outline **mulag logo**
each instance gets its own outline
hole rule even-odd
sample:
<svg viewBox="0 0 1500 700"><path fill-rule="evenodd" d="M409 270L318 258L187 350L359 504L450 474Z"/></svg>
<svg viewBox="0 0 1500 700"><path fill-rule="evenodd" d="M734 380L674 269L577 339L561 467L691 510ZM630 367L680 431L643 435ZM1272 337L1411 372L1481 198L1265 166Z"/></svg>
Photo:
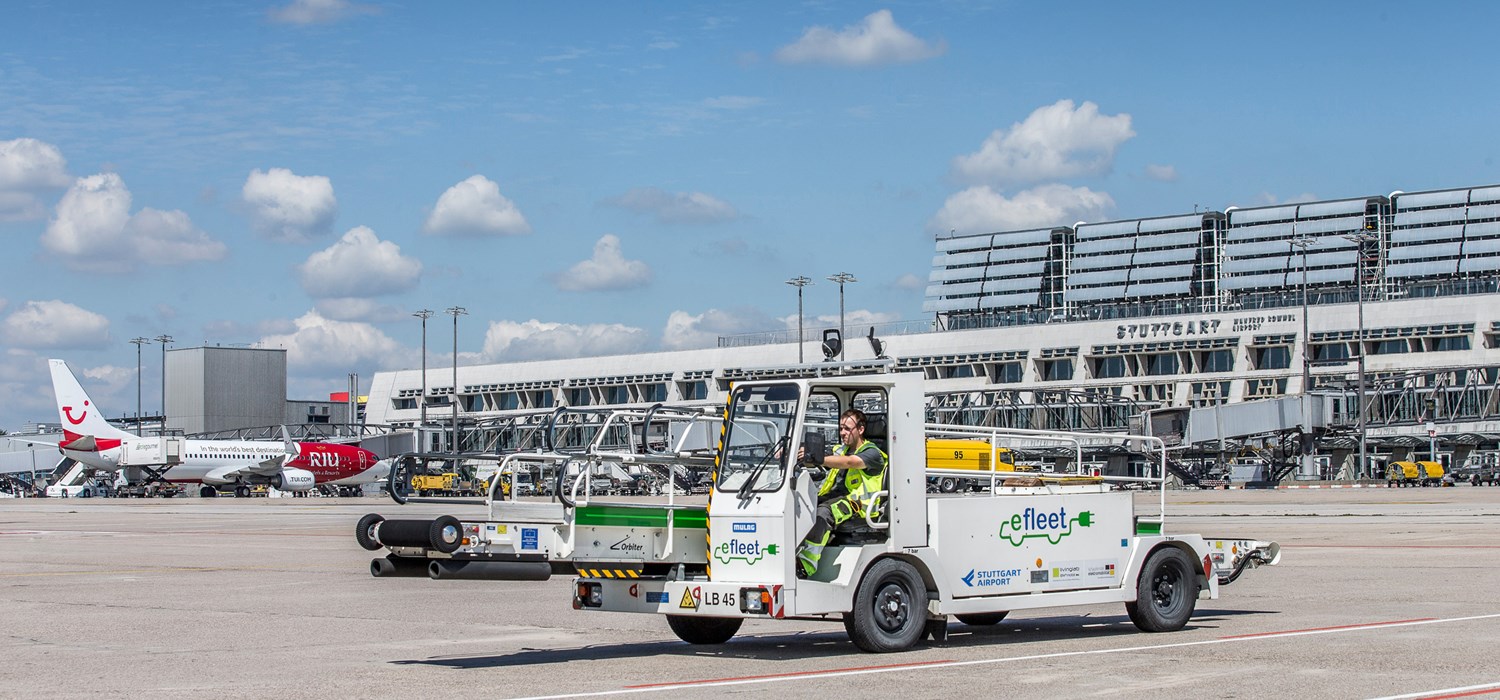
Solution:
<svg viewBox="0 0 1500 700"><path fill-rule="evenodd" d="M732 525L732 532L737 533L754 533L758 530L755 522L734 522Z"/></svg>

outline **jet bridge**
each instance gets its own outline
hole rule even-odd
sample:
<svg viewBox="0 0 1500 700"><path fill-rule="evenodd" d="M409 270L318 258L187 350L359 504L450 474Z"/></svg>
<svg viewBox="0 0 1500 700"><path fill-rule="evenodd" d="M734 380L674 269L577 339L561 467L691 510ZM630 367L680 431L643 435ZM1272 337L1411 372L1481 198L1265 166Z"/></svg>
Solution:
<svg viewBox="0 0 1500 700"><path fill-rule="evenodd" d="M1313 394L1288 396L1196 408L1189 410L1183 443L1190 445L1217 442L1222 439L1240 441L1260 437L1273 437L1291 433L1316 434L1328 429L1333 422L1332 405L1327 396Z"/></svg>

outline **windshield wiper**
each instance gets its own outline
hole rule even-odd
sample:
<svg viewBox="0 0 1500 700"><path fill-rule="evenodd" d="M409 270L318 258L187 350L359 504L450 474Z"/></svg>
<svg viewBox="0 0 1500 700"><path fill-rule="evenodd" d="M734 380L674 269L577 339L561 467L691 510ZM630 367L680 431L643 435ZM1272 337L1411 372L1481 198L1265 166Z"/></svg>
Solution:
<svg viewBox="0 0 1500 700"><path fill-rule="evenodd" d="M789 436L782 436L771 448L752 470L746 480L738 490L737 497L742 500L749 498L753 486L766 466L771 460L773 456L784 452L789 442Z"/></svg>

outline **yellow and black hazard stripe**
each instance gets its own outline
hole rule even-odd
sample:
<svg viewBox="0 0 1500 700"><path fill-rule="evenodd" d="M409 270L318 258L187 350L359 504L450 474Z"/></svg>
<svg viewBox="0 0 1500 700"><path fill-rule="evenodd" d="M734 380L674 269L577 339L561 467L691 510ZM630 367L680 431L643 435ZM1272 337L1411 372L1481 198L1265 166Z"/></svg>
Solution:
<svg viewBox="0 0 1500 700"><path fill-rule="evenodd" d="M621 579L639 579L642 572L638 569L593 568L576 567L579 575L588 578Z"/></svg>
<svg viewBox="0 0 1500 700"><path fill-rule="evenodd" d="M731 399L726 400L721 421L718 444L718 448L714 455L713 466L709 475L709 496L705 511L705 533L706 547L705 552L713 552L711 517L713 511L712 502L717 486L717 474L721 465L720 461L725 449L725 438L729 421L729 406L734 394L734 383L730 382L728 389L728 395ZM712 555L705 559L705 575L712 581Z"/></svg>

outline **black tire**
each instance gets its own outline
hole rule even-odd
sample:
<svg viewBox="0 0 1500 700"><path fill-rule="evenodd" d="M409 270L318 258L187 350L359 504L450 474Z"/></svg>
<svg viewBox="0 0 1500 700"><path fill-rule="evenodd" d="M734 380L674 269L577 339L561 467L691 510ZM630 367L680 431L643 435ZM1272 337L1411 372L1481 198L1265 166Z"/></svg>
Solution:
<svg viewBox="0 0 1500 700"><path fill-rule="evenodd" d="M1129 617L1140 630L1148 632L1170 632L1182 629L1194 611L1199 591L1197 568L1189 555L1177 547L1165 546L1148 556L1137 583L1137 601L1125 604Z"/></svg>
<svg viewBox="0 0 1500 700"><path fill-rule="evenodd" d="M364 516L357 522L355 533L356 540L360 546L369 551L374 551L382 548L382 545L375 536L375 530L377 525L385 520L383 516L373 513Z"/></svg>
<svg viewBox="0 0 1500 700"><path fill-rule="evenodd" d="M726 643L739 629L743 622L743 618L728 618L667 615L667 622L672 630L682 641L697 645L714 645Z"/></svg>
<svg viewBox="0 0 1500 700"><path fill-rule="evenodd" d="M939 491L943 493L953 493L958 491L958 479L951 477L942 477L939 481Z"/></svg>
<svg viewBox="0 0 1500 700"><path fill-rule="evenodd" d="M854 645L865 652L882 653L906 650L921 640L926 628L928 594L922 578L911 564L898 559L883 559L874 563L865 574L855 593L853 610L844 616L845 627Z"/></svg>
<svg viewBox="0 0 1500 700"><path fill-rule="evenodd" d="M1009 611L1000 611L1002 612L965 614L958 614L954 616L958 621L966 625L973 626L990 626L1000 623L1007 615Z"/></svg>
<svg viewBox="0 0 1500 700"><path fill-rule="evenodd" d="M444 515L433 520L429 528L429 543L432 549L445 553L452 553L460 547L462 542L462 524L455 516Z"/></svg>
<svg viewBox="0 0 1500 700"><path fill-rule="evenodd" d="M218 496L217 488L207 485L200 486L200 498L213 498Z"/></svg>

